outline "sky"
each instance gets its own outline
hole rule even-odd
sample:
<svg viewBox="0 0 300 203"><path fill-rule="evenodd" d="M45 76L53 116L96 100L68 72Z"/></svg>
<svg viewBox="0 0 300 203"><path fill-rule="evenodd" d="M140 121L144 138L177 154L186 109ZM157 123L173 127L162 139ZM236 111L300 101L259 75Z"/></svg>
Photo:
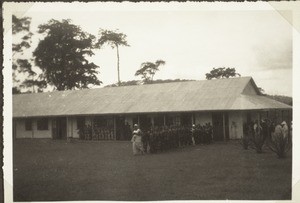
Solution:
<svg viewBox="0 0 300 203"><path fill-rule="evenodd" d="M257 85L265 90L269 94L292 95L293 38L292 33L292 27L286 17L291 18L291 12L287 11L278 12L274 10L253 9L249 10L241 9L203 9L203 5L197 3L191 8L161 4L156 7L127 7L117 3L110 7L103 3L95 4L80 3L78 7L73 4L35 3L23 10L16 8L15 14L19 17L28 16L32 18L31 31L36 34L38 25L46 23L51 19L71 19L73 24L79 25L83 30L97 36L100 28L113 30L117 29L126 35L130 47L120 47L120 72L122 81L135 80L141 79L133 75L140 67L141 63L149 61L154 62L159 59L167 62L154 77L154 79L185 79L204 80L206 75L212 68L225 67L232 67L243 76L252 76ZM98 78L103 82L102 86L117 82L117 65L116 50L108 46L94 51L95 55L90 60L100 67ZM33 39L32 48L35 48L41 36L36 35Z"/></svg>

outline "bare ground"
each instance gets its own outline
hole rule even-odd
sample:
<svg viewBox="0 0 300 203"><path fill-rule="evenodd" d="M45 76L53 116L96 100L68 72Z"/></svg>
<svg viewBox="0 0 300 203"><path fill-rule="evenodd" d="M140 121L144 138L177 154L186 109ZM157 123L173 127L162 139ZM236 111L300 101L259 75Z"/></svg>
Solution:
<svg viewBox="0 0 300 203"><path fill-rule="evenodd" d="M208 145L191 146L166 152L141 156L132 156L131 142L101 142L77 141L70 143L64 141L41 139L14 140L14 201L86 200L122 200L126 201L171 200L223 200L227 199L236 200L272 200L291 199L291 182L292 160L291 153L284 159L278 159L275 154L267 150L262 154L257 154L252 150L243 150L241 145L235 141L215 143Z"/></svg>

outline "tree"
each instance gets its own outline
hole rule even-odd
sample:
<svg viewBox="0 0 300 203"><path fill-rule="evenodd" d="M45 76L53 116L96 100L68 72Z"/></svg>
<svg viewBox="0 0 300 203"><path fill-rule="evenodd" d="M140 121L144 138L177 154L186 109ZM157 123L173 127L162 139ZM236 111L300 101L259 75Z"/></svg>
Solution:
<svg viewBox="0 0 300 203"><path fill-rule="evenodd" d="M265 96L271 99L284 103L288 105L293 106L293 98L288 96L278 95L271 95L265 94Z"/></svg>
<svg viewBox="0 0 300 203"><path fill-rule="evenodd" d="M238 77L242 76L238 73L237 74L235 68L229 68L221 67L219 68L212 68L214 69L209 72L211 73L206 73L205 76L206 74L206 79L209 80L213 79L214 78L218 79L221 78L226 78L240 76Z"/></svg>
<svg viewBox="0 0 300 203"><path fill-rule="evenodd" d="M122 81L122 82L118 84L119 83L107 85L104 87L113 87L124 86L128 86L139 85L140 83L140 81L136 80L132 80L128 81Z"/></svg>
<svg viewBox="0 0 300 203"><path fill-rule="evenodd" d="M14 15L12 17L12 29L13 39L12 50L13 54L12 61L12 66L13 88L13 92L14 94L19 93L21 93L20 88L25 86L26 87L31 86L28 84L23 84L23 81L20 81L17 76L21 73L26 75L24 76L29 77L34 77L36 74L32 69L31 61L27 58L29 57L24 57L24 51L25 51L31 47L31 38L33 34L30 31L31 18L27 17L19 18Z"/></svg>
<svg viewBox="0 0 300 203"><path fill-rule="evenodd" d="M126 40L126 35L122 33L119 33L118 30L114 31L100 29L99 32L100 37L97 43L96 42L96 47L99 48L103 47L106 44L110 45L112 49L116 48L117 52L117 65L118 81L118 85L122 84L121 83L120 78L120 69L119 65L120 63L119 50L119 46L129 46L129 45Z"/></svg>
<svg viewBox="0 0 300 203"><path fill-rule="evenodd" d="M159 69L159 66L164 65L165 65L165 61L161 60L157 60L155 63L151 62L146 62L142 63L140 69L136 71L135 76L141 76L143 80L144 83L151 83L155 74Z"/></svg>
<svg viewBox="0 0 300 203"><path fill-rule="evenodd" d="M193 81L195 80L181 79L169 79L161 80L163 79L159 79L157 80L153 80L152 79L151 84L156 84L167 83L180 82ZM120 85L120 86L126 86L141 85L142 83L141 81L137 80L132 80L130 81L122 81ZM117 84L111 84L109 85L104 86L106 87L118 87L119 85Z"/></svg>
<svg viewBox="0 0 300 203"><path fill-rule="evenodd" d="M90 62L85 58L91 56L94 54L92 50L95 37L92 35L82 31L80 27L71 23L70 19L59 21L52 19L48 23L40 25L38 28L38 32L45 35L44 39L40 41L37 47L33 53L36 65L42 69L43 73L41 76L49 84L53 86L58 90L62 90L86 88L90 85L100 85L101 81L97 77L98 72L97 70L98 66Z"/></svg>

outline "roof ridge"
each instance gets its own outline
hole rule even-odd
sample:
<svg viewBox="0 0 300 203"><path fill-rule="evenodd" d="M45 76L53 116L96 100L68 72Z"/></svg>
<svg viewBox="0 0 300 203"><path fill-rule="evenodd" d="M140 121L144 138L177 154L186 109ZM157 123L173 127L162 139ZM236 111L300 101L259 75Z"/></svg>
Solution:
<svg viewBox="0 0 300 203"><path fill-rule="evenodd" d="M61 93L65 93L69 92L95 90L104 89L119 88L138 87L142 87L156 85L163 85L174 84L189 83L193 83L209 81L214 81L227 80L244 79L249 78L250 81L253 78L250 76L241 76L241 77L223 78L207 80L208 79L198 80L185 81L167 82L158 83L148 84L134 85L130 85L111 87L105 87L88 88L72 90L60 90L62 91L57 90L45 92L30 93L14 94L13 97L15 96L26 95L40 95L44 94Z"/></svg>

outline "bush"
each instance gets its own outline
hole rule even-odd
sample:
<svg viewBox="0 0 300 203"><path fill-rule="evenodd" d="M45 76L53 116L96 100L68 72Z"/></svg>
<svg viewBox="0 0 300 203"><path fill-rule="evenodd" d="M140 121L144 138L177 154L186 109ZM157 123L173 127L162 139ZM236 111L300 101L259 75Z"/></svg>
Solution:
<svg viewBox="0 0 300 203"><path fill-rule="evenodd" d="M278 158L283 158L285 157L287 152L292 148L292 144L291 139L289 139L287 135L284 135L283 131L275 131L272 135L267 141L267 145L270 150L277 154Z"/></svg>
<svg viewBox="0 0 300 203"><path fill-rule="evenodd" d="M245 150L249 150L248 149L250 142L250 140L247 134L243 136L242 139L242 145Z"/></svg>
<svg viewBox="0 0 300 203"><path fill-rule="evenodd" d="M263 152L262 149L265 142L265 136L263 135L262 130L261 131L258 127L258 129L253 131L251 138L251 142L253 143L253 147L256 151L257 153L261 153Z"/></svg>
<svg viewBox="0 0 300 203"><path fill-rule="evenodd" d="M251 132L251 125L246 123L244 123L243 128L243 135L241 139L241 144L243 147L243 149L248 150L250 144L250 140L249 135Z"/></svg>
<svg viewBox="0 0 300 203"><path fill-rule="evenodd" d="M247 123L249 124L244 124L244 135L242 138L242 145L244 149L248 149L250 147L256 150L257 153L261 153L264 151L262 150L265 143L266 137L266 132L260 125L253 123ZM256 128L255 126L256 124Z"/></svg>

